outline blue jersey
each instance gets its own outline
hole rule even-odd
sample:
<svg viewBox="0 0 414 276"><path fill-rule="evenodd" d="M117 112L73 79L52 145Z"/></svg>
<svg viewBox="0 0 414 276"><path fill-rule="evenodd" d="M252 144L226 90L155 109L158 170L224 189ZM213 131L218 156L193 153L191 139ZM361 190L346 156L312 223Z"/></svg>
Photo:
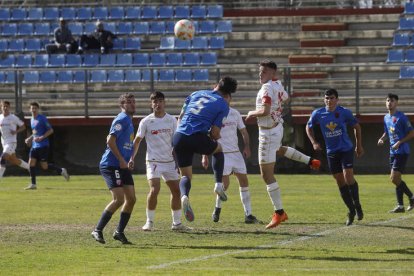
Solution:
<svg viewBox="0 0 414 276"><path fill-rule="evenodd" d="M409 154L410 152L409 143L402 143L397 150L393 150L391 146L406 136L413 128L410 122L403 112L397 111L394 115L386 114L384 117L384 132L388 135L390 143L390 155L399 154Z"/></svg>
<svg viewBox="0 0 414 276"><path fill-rule="evenodd" d="M116 144L119 151L127 163L132 155L133 147L134 133L134 129L132 121L130 117L125 113L121 111L113 121L108 135L112 135L116 137ZM100 166L105 167L119 167L120 165L119 161L112 152L108 146L105 151L100 162Z"/></svg>
<svg viewBox="0 0 414 276"><path fill-rule="evenodd" d="M43 114L38 114L35 118L31 117L31 126L33 137L34 138L42 136L49 130L52 128L47 119L46 116L42 115ZM46 138L39 142L32 141L32 148L37 148L48 147L49 145L49 140L50 139Z"/></svg>
<svg viewBox="0 0 414 276"><path fill-rule="evenodd" d="M176 131L186 135L190 135L196 133L208 133L210 129L213 125L221 128L223 123L229 112L229 107L227 103L217 92L213 91L202 90L192 93L186 100L183 109L184 114Z"/></svg>
<svg viewBox="0 0 414 276"><path fill-rule="evenodd" d="M308 122L308 127L312 128L314 125L319 124L326 144L327 153L334 153L345 152L353 149L353 145L348 135L347 130L347 125L353 126L358 123L356 119L350 110L345 108L341 106L337 106L333 112L328 111L325 107L314 110Z"/></svg>

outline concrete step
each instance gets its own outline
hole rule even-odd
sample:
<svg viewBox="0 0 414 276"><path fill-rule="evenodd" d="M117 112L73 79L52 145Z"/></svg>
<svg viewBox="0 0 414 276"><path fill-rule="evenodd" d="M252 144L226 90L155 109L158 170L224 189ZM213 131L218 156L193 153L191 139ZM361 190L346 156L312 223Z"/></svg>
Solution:
<svg viewBox="0 0 414 276"><path fill-rule="evenodd" d="M300 46L301 48L308 47L319 47L317 48L324 47L342 47L346 45L345 39L301 39L300 42Z"/></svg>
<svg viewBox="0 0 414 276"><path fill-rule="evenodd" d="M290 64L305 64L332 63L334 62L334 57L331 55L289 55L288 59Z"/></svg>
<svg viewBox="0 0 414 276"><path fill-rule="evenodd" d="M347 30L347 25L348 24L340 22L342 23L307 23L301 24L301 31L340 31Z"/></svg>

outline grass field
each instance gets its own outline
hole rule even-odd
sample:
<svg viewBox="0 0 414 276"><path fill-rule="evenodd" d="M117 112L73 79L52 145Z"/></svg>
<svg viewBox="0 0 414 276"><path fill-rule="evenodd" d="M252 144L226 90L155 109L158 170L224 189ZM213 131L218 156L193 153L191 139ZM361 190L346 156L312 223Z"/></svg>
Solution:
<svg viewBox="0 0 414 276"><path fill-rule="evenodd" d="M38 177L38 191L23 191L29 177L4 177L0 183L0 275L42 274L54 275L103 274L156 274L213 275L234 274L253 275L282 273L288 275L314 274L341 275L345 274L358 275L368 274L379 275L409 275L414 272L414 213L390 214L386 212L395 206L394 190L386 175L357 176L365 216L364 220L350 227L345 227L346 211L333 180L329 175L278 175L285 209L289 215L289 221L276 229L264 231L264 225L246 225L235 179L233 179L228 194L230 200L224 203L220 223L211 222L211 213L214 208L213 179L212 175L195 175L191 194L192 206L197 220L190 224L195 229L188 233L175 233L170 230L171 217L168 205L169 197L166 185L162 186L155 220L156 232L141 232L141 227L145 222L146 181L142 175L136 177L137 203L126 233L134 245L122 245L110 237L120 217L116 213L104 232L107 242L104 246L94 241L90 235L104 207L111 199L101 176L72 176L71 181L66 183L61 177ZM250 175L253 214L267 223L273 211L265 188L258 175ZM414 175L406 175L405 179L409 187L414 191Z"/></svg>

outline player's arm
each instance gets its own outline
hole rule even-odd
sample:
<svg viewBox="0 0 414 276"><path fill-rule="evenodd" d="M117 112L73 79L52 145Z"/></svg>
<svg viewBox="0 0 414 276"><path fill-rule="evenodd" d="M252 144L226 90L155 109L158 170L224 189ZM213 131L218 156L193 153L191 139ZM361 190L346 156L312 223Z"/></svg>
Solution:
<svg viewBox="0 0 414 276"><path fill-rule="evenodd" d="M129 168L128 167L128 165L121 154L117 146L116 141L117 137L113 134L111 134L107 136L107 145L111 151L118 160L120 164L120 168L123 169Z"/></svg>
<svg viewBox="0 0 414 276"><path fill-rule="evenodd" d="M12 136L13 135L17 134L26 130L26 127L23 123L20 127L19 125L18 127L15 131L11 131Z"/></svg>
<svg viewBox="0 0 414 276"><path fill-rule="evenodd" d="M213 125L210 130L210 137L215 140L217 140L221 138L220 131L221 131L221 127L220 127Z"/></svg>
<svg viewBox="0 0 414 276"><path fill-rule="evenodd" d="M207 155L202 155L202 159L201 162L202 166L206 171L209 165L209 160Z"/></svg>
<svg viewBox="0 0 414 276"><path fill-rule="evenodd" d="M321 146L320 145L317 141L314 134L313 128L311 127L307 124L306 127L306 132L309 139L312 145L314 150L317 151L322 150Z"/></svg>
<svg viewBox="0 0 414 276"><path fill-rule="evenodd" d="M359 123L358 123L353 126L354 130L354 134L356 143L356 146L355 151L358 158L364 154L364 150L362 144L362 134L361 127Z"/></svg>
<svg viewBox="0 0 414 276"><path fill-rule="evenodd" d="M388 138L388 136L386 132L385 131L379 139L377 143L378 146L380 146L384 145L384 143Z"/></svg>
<svg viewBox="0 0 414 276"><path fill-rule="evenodd" d="M244 145L243 154L245 158L249 158L251 156L250 143L249 135L246 128L243 128L239 130L242 136Z"/></svg>
<svg viewBox="0 0 414 276"><path fill-rule="evenodd" d="M265 99L267 100L263 103L262 108L248 112L246 119L247 120L250 118L254 118L266 116L270 114L271 106L271 99L272 98L268 97L270 99Z"/></svg>
<svg viewBox="0 0 414 276"><path fill-rule="evenodd" d="M405 137L398 141L393 145L392 146L393 149L396 150L398 149L400 145L414 138L414 130L410 130L412 131L409 131L407 135Z"/></svg>
<svg viewBox="0 0 414 276"><path fill-rule="evenodd" d="M129 169L133 169L134 167L134 160L138 152L140 144L143 138L136 136L133 143L133 152L130 159L128 163L128 167Z"/></svg>
<svg viewBox="0 0 414 276"><path fill-rule="evenodd" d="M36 137L34 139L35 142L39 142L45 139L54 133L54 132L53 128L51 128L47 130L42 136Z"/></svg>

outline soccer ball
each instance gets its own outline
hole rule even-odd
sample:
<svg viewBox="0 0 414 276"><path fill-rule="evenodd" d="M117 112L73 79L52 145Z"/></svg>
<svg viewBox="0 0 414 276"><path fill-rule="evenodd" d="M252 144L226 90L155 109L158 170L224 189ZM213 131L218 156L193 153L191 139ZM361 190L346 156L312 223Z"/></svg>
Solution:
<svg viewBox="0 0 414 276"><path fill-rule="evenodd" d="M183 20L180 20L175 24L174 29L175 36L179 39L184 40L192 40L194 36L195 30L192 21L185 19L181 19Z"/></svg>

